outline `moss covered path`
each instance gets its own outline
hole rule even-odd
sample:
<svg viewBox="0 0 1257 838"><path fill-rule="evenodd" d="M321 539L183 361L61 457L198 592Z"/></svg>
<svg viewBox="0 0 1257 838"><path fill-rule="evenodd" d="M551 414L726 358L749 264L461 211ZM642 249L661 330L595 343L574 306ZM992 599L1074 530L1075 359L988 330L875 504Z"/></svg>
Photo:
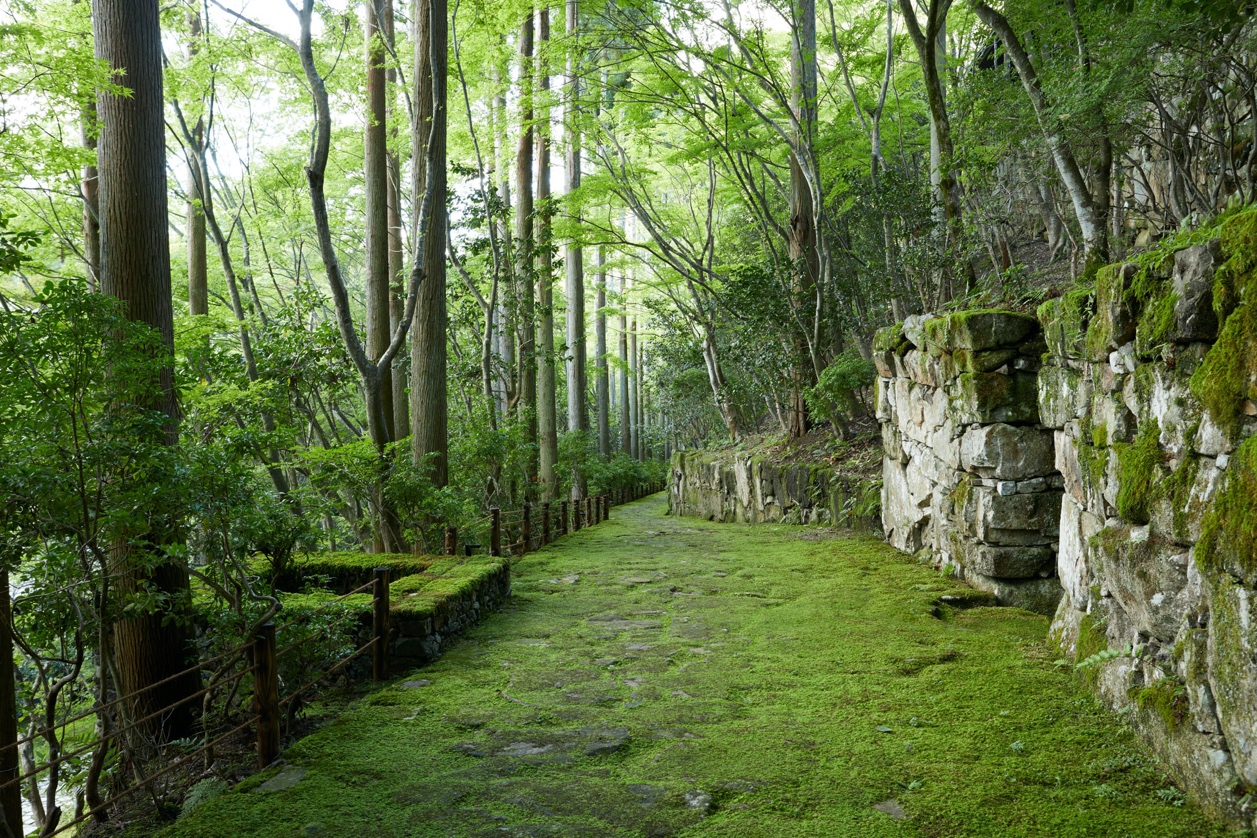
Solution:
<svg viewBox="0 0 1257 838"><path fill-rule="evenodd" d="M174 836L618 836L1205 836L1216 832L1174 788L1119 722L1079 690L1043 644L1045 619L1010 609L935 609L939 595L965 591L869 537L835 537L810 528L720 525L666 517L662 495L613 510L612 520L518 561L510 606L472 631L440 661L380 691L286 751L287 767L271 770L200 806L166 834Z"/></svg>

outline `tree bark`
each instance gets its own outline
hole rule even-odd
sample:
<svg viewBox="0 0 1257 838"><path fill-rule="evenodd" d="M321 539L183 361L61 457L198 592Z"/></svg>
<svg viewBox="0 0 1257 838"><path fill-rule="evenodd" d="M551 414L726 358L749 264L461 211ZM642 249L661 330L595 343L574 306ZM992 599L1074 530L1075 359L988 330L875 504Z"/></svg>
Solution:
<svg viewBox="0 0 1257 838"><path fill-rule="evenodd" d="M597 248L595 281L596 293L595 327L596 341L596 388L595 403L599 454L604 458L609 457L611 452L610 437L610 412L607 355L606 286L605 255L603 246Z"/></svg>
<svg viewBox="0 0 1257 838"><path fill-rule="evenodd" d="M201 207L203 200L199 189L200 179L197 172L193 170L197 163L190 158L189 162L186 216L186 238L187 250L189 311L191 315L208 315L207 233L205 217ZM189 34L188 53L191 60L199 53L202 28L199 8L188 12ZM190 129L197 156L204 150L204 121L198 112L196 123Z"/></svg>
<svg viewBox="0 0 1257 838"><path fill-rule="evenodd" d="M419 196L426 178L431 190L431 209L423 239L424 249L414 257L422 260L425 279L418 291L411 336L411 388L412 454L416 465L431 457L430 476L435 486L444 487L448 482L447 329L446 291L446 236L447 232L446 167L447 104L446 87L448 28L446 0L416 0L413 14L416 26L413 81L415 109L412 154L415 164L414 195ZM431 157L432 172L426 172L425 152L431 139L434 151Z"/></svg>
<svg viewBox="0 0 1257 838"><path fill-rule="evenodd" d="M101 91L96 102L100 125L98 150L100 225L100 271L102 291L121 300L130 319L155 329L165 350L173 354L173 320L169 250L165 136L159 6L156 0L96 0L93 23L96 58L120 74L120 82L132 92L129 97ZM113 545L110 556L115 569L123 575L116 586L124 597L147 583L170 598L159 608L114 622L114 642L123 693L130 694L170 678L185 669L191 657L179 613L190 593L186 569L174 558L139 560L132 553L141 537L157 546L175 537L173 518L159 531L135 534L138 538ZM148 689L134 700L131 711L140 716L170 708L197 690L200 678L193 672ZM166 363L152 384L152 407L169 417L159 441L170 446L178 443L178 412L172 364ZM190 731L193 719L192 701L167 712L155 726L158 736L181 736Z"/></svg>
<svg viewBox="0 0 1257 838"><path fill-rule="evenodd" d="M381 7L391 0L366 0L364 22L367 116L364 134L364 154L366 333L368 358L376 363L389 345L391 334L388 205L387 98L385 30ZM382 376L379 387L390 442L396 439L391 374Z"/></svg>
<svg viewBox="0 0 1257 838"><path fill-rule="evenodd" d="M791 207L788 235L788 252L793 268L793 305L797 319L792 370L788 438L798 439L808 432L809 418L803 393L815 380L815 364L812 359L813 343L809 338L815 327L815 306L819 268L815 205L812 189L804 173L801 155L811 155L814 142L817 90L815 0L795 0L793 7L795 19L791 37L792 102L797 127L790 159Z"/></svg>
<svg viewBox="0 0 1257 838"><path fill-rule="evenodd" d="M618 329L619 335L619 353L620 435L620 452L631 457L632 453L631 432L631 420L629 390L629 350L627 308L627 276L621 276Z"/></svg>
<svg viewBox="0 0 1257 838"><path fill-rule="evenodd" d="M17 739L17 713L15 686L16 670L14 659L8 556L4 556L0 568L0 747L13 745ZM0 753L0 784L9 784L0 791L0 824L8 828L8 833L15 838L24 834L22 823L21 784L15 781L19 775L19 752L17 747L5 747Z"/></svg>
<svg viewBox="0 0 1257 838"><path fill-rule="evenodd" d="M533 11L529 6L520 27L518 44L520 112L520 131L516 159L516 265L515 274L518 315L518 389L529 452L527 470L530 490L537 477L538 466L533 446L538 435L535 302L534 293L534 246L533 153L534 149L533 124L534 26Z"/></svg>
<svg viewBox="0 0 1257 838"><path fill-rule="evenodd" d="M390 287L389 299L390 321L390 334L397 331L404 313L404 249L401 204L401 166L395 143L398 135L398 119L396 115L396 69L390 65L386 72L389 115L388 121L389 147L387 157L388 268ZM392 370L393 426L394 439L400 441L411 435L410 408L405 364L395 363ZM384 0L384 32L390 53L395 53L394 10L392 0Z"/></svg>
<svg viewBox="0 0 1257 838"><path fill-rule="evenodd" d="M583 253L580 241L572 240L566 244L565 254L567 311L566 316L568 355L568 426L571 431L588 432L589 424L585 399L586 381L586 364ZM567 37L573 41L567 55L567 128L566 171L569 212L575 222L580 220L579 210L575 203L574 193L579 189L581 181L581 159L579 53L575 40L579 35L579 0L566 0ZM585 477L579 468L573 471L572 497L581 498L586 494Z"/></svg>
<svg viewBox="0 0 1257 838"><path fill-rule="evenodd" d="M632 319L629 326L629 376L630 454L635 459L640 459L641 446L640 431L640 374L638 349L637 320Z"/></svg>
<svg viewBox="0 0 1257 838"><path fill-rule="evenodd" d="M536 133L537 199L537 288L539 315L538 364L539 479L542 500L555 500L558 482L557 409L556 361L554 347L553 275L552 253L550 145L550 78L547 51L549 39L549 10L543 7L538 14L537 80L539 95Z"/></svg>

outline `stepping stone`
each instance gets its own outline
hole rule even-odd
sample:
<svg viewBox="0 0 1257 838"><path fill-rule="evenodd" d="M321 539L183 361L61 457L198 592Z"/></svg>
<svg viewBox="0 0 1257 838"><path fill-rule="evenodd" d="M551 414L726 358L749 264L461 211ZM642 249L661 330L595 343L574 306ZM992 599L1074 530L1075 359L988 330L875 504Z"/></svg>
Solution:
<svg viewBox="0 0 1257 838"><path fill-rule="evenodd" d="M429 686L433 682L429 679L418 679L416 680L410 680L403 682L402 687L405 689L416 689Z"/></svg>
<svg viewBox="0 0 1257 838"><path fill-rule="evenodd" d="M667 793L666 789L656 786L645 784L629 784L628 791L637 798L641 805L646 808L653 808L661 802Z"/></svg>
<svg viewBox="0 0 1257 838"><path fill-rule="evenodd" d="M688 808L693 809L705 814L709 811L712 805L712 799L711 795L701 790L696 790L685 793L684 797Z"/></svg>
<svg viewBox="0 0 1257 838"><path fill-rule="evenodd" d="M900 804L896 801L892 799L874 805L873 808L878 811L888 815L895 820L901 820L906 817L906 813Z"/></svg>
<svg viewBox="0 0 1257 838"><path fill-rule="evenodd" d="M290 765L285 767L277 774L257 787L257 792L270 793L290 789L303 780L306 774L306 768Z"/></svg>
<svg viewBox="0 0 1257 838"><path fill-rule="evenodd" d="M549 753L555 749L555 745L544 745L526 742L515 742L502 749L499 753L499 755L517 757L538 755Z"/></svg>

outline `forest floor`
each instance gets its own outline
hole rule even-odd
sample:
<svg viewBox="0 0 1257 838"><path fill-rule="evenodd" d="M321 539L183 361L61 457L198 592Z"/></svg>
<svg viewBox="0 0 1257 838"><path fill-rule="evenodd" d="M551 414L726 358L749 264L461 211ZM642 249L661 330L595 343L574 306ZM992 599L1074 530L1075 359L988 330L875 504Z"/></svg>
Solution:
<svg viewBox="0 0 1257 838"><path fill-rule="evenodd" d="M700 836L1201 836L1226 834L1182 796L1119 719L1099 706L1044 643L1046 619L1015 609L939 607L939 596L969 591L868 536L803 527L726 525L666 517L663 495L613 509L611 520L516 561L509 607L467 633L442 659L369 695L325 727L288 748L284 763L203 804L164 833L167 838L266 836Z"/></svg>

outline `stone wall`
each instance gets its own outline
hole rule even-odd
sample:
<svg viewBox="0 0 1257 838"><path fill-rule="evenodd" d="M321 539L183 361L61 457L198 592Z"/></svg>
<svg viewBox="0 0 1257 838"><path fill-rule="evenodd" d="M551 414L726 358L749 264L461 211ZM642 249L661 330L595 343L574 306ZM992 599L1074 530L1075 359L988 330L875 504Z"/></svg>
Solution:
<svg viewBox="0 0 1257 838"><path fill-rule="evenodd" d="M876 484L868 480L836 473L829 465L774 462L763 457L697 450L677 452L672 458L669 491L669 509L671 514L729 523L785 522L860 527L877 527L878 503Z"/></svg>
<svg viewBox="0 0 1257 838"><path fill-rule="evenodd" d="M932 560L1006 602L1040 609L1057 600L1050 636L1108 705L1124 714L1171 768L1181 785L1214 814L1239 827L1257 830L1257 212L1249 210L1125 264L1109 266L1038 310L1041 332L1026 318L991 311L915 318L877 335L879 373L878 412L885 442L883 520L889 542L910 553L928 551Z"/></svg>
<svg viewBox="0 0 1257 838"><path fill-rule="evenodd" d="M1035 378L1045 346L1037 320L1027 315L996 311L974 311L941 316L916 316L878 333L874 346L878 371L877 408L884 443L882 517L887 540L900 550L930 558L938 568L996 596L999 602L1052 615L1061 596L1055 572L1062 481L1054 466L1053 433L1040 425Z"/></svg>
<svg viewBox="0 0 1257 838"><path fill-rule="evenodd" d="M509 563L501 559L477 556L460 560L445 572L437 565L438 576L413 593L406 591L401 583L394 587L391 615L392 640L390 648L390 663L395 668L418 666L438 658L454 638L478 622L490 611L501 610L511 590Z"/></svg>
<svg viewBox="0 0 1257 838"><path fill-rule="evenodd" d="M1038 383L1042 421L1054 429L1057 466L1064 479L1058 571L1065 594L1052 626L1052 638L1079 661L1092 660L1082 669L1108 704L1125 712L1195 796L1228 821L1253 827L1257 782L1257 459L1256 420L1257 374L1257 213L1247 212L1226 223L1217 239L1100 270L1094 283L1044 304L1039 311L1050 349Z"/></svg>

